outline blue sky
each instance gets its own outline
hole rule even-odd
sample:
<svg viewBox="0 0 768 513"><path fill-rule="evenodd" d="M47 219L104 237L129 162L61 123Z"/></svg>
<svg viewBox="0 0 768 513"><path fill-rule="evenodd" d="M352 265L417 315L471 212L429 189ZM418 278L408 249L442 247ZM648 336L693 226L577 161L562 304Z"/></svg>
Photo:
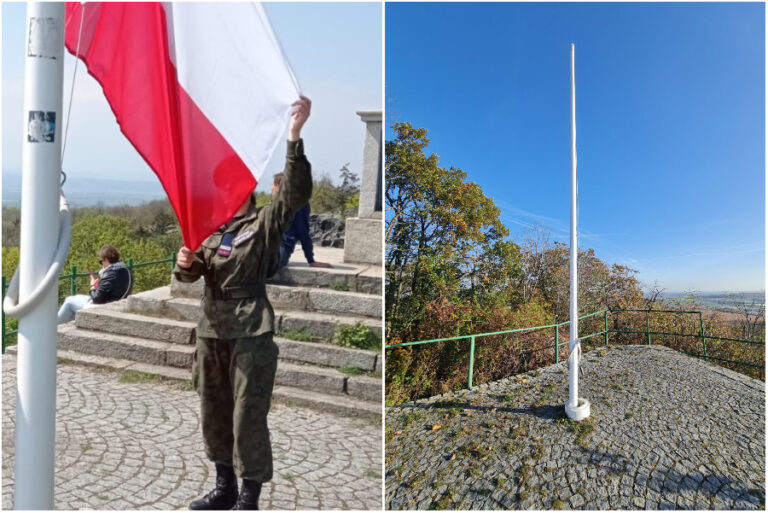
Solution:
<svg viewBox="0 0 768 513"><path fill-rule="evenodd" d="M431 144L427 150L440 156L441 165L460 167L494 199L515 240L529 225L540 224L558 241L568 242L570 187L570 42L576 45L577 134L580 208L580 247L593 247L600 258L637 269L642 283L656 282L668 291L764 290L765 278L765 76L764 7L762 3L736 4L612 4L606 3L456 4L386 4L386 118L388 126L400 120L428 129Z"/></svg>
<svg viewBox="0 0 768 513"><path fill-rule="evenodd" d="M313 115L303 131L308 156L316 174L325 173L335 179L340 168L349 161L352 171L361 172L365 126L355 111L381 109L382 63L382 5L375 3L296 3L284 4L264 3L272 24L305 94L313 100ZM81 65L78 69L64 168L79 176L157 181L153 173L120 132L100 88ZM21 139L20 134L23 93L23 49L26 8L25 3L2 3L2 145L4 170L18 170L21 166ZM269 190L272 174L281 170L284 163L283 152L278 149L262 177L259 190ZM64 106L68 101L75 58L66 52Z"/></svg>

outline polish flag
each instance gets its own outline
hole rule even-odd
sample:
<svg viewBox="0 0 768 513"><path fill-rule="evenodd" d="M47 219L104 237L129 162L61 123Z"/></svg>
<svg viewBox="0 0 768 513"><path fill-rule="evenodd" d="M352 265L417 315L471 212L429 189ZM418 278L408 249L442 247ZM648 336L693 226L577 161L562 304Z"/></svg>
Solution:
<svg viewBox="0 0 768 513"><path fill-rule="evenodd" d="M101 85L122 132L158 176L177 215L185 245L193 249L198 248L203 240L231 218L255 187L289 122L291 105L299 96L299 87L261 5L246 3L152 3L72 2L66 6L66 48L85 62L89 72Z"/></svg>

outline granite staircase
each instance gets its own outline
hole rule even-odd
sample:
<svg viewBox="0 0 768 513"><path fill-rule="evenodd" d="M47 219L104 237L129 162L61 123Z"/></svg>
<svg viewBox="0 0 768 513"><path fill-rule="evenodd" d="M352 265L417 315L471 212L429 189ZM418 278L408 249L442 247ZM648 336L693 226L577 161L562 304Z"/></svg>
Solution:
<svg viewBox="0 0 768 513"><path fill-rule="evenodd" d="M288 403L341 414L380 417L382 408L381 352L340 346L332 343L340 326L362 324L381 338L382 284L380 267L341 264L332 269L318 269L299 265L286 267L267 284L267 293L275 310L277 331L275 339L280 351L273 399L279 403ZM189 380L195 344L195 325L201 311L202 279L193 285L173 281L171 285L133 295L121 301L80 311L73 322L59 326L59 357L75 363L155 374L171 380ZM287 338L283 333L295 338L311 336L314 340L310 342Z"/></svg>

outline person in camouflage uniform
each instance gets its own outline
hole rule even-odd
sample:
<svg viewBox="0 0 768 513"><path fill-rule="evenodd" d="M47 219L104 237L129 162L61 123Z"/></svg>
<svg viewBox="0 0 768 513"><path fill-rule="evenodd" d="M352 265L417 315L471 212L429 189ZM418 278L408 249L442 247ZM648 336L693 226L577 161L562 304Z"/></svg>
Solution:
<svg viewBox="0 0 768 513"><path fill-rule="evenodd" d="M294 214L309 200L312 189L311 167L304 154L300 131L310 114L311 102L305 96L295 103L290 126L283 186L269 205L258 209L250 197L230 221L206 239L195 253L184 247L180 249L174 274L182 282L193 282L202 276L205 280L202 314L197 327L197 342L193 368L193 381L201 399L202 430L207 457L215 463L217 474L215 489L190 504L190 509L257 509L261 485L272 478L272 455L267 421L277 364L278 348L273 340L274 312L265 292L265 280L277 264L284 232L290 227ZM243 479L239 495L236 475Z"/></svg>

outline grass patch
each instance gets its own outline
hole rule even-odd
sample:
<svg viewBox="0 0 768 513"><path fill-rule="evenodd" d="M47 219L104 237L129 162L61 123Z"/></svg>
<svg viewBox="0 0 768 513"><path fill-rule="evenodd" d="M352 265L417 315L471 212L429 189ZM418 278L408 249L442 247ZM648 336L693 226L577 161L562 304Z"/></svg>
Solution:
<svg viewBox="0 0 768 513"><path fill-rule="evenodd" d="M348 375L352 375L354 376L364 374L365 370L355 366L345 365L339 367L338 370L343 373Z"/></svg>
<svg viewBox="0 0 768 513"><path fill-rule="evenodd" d="M485 458L489 455L489 451L488 447L483 446L479 441L475 441L464 445L458 449L457 453L463 456L466 456L477 459L481 459ZM476 471L476 470L473 466L472 469Z"/></svg>
<svg viewBox="0 0 768 513"><path fill-rule="evenodd" d="M516 399L516 395L514 394L505 394L499 397L499 399L506 402L511 402L515 400Z"/></svg>
<svg viewBox="0 0 768 513"><path fill-rule="evenodd" d="M447 490L438 500L431 503L429 507L430 510L446 510L453 500L454 490Z"/></svg>
<svg viewBox="0 0 768 513"><path fill-rule="evenodd" d="M289 339L299 341L310 342L314 342L318 340L316 336L304 328L298 329L291 329L280 332L278 336Z"/></svg>
<svg viewBox="0 0 768 513"><path fill-rule="evenodd" d="M382 342L381 337L377 335L367 326L359 322L353 325L343 324L337 325L333 341L338 346L381 351L382 349Z"/></svg>
<svg viewBox="0 0 768 513"><path fill-rule="evenodd" d="M364 473L363 476L364 478L375 479L380 479L381 477L381 473L379 469L372 468L368 468Z"/></svg>
<svg viewBox="0 0 768 513"><path fill-rule="evenodd" d="M455 408L459 406L460 406L460 404L454 401L441 400L433 403L431 405L432 408Z"/></svg>
<svg viewBox="0 0 768 513"><path fill-rule="evenodd" d="M527 426L523 425L517 425L512 428L511 433L510 433L513 438L513 439L517 439L523 436L527 436Z"/></svg>
<svg viewBox="0 0 768 513"><path fill-rule="evenodd" d="M194 391L195 387L192 381L190 380L185 380L181 381L178 381L173 383L173 387L179 390L186 391Z"/></svg>
<svg viewBox="0 0 768 513"><path fill-rule="evenodd" d="M625 416L625 420L627 420L631 419L634 415L633 413L626 413Z"/></svg>
<svg viewBox="0 0 768 513"><path fill-rule="evenodd" d="M142 383L158 383L161 379L160 375L132 370L125 370L120 374L119 381L121 383L131 384Z"/></svg>
<svg viewBox="0 0 768 513"><path fill-rule="evenodd" d="M586 448L586 441L588 437L595 429L594 425L589 418L578 422L572 422L570 428L572 433L576 434L576 444L583 448Z"/></svg>
<svg viewBox="0 0 768 513"><path fill-rule="evenodd" d="M423 420L425 416L424 412L418 411L413 412L405 413L402 417L404 424L405 429L410 426L415 422Z"/></svg>
<svg viewBox="0 0 768 513"><path fill-rule="evenodd" d="M523 464L518 471L518 486L525 486L530 478L533 471L533 467L527 464ZM521 497L521 500L525 500L525 498ZM520 492L521 494L526 492Z"/></svg>
<svg viewBox="0 0 768 513"><path fill-rule="evenodd" d="M345 291L343 292L349 291L349 286L345 283L347 282L335 282L330 284L330 288L333 290L338 291Z"/></svg>
<svg viewBox="0 0 768 513"><path fill-rule="evenodd" d="M502 477L498 477L494 480L496 488L501 487L507 482L507 479Z"/></svg>
<svg viewBox="0 0 768 513"><path fill-rule="evenodd" d="M294 481L296 476L293 475L289 473L285 473L281 474L282 478L286 480L287 481L292 482Z"/></svg>
<svg viewBox="0 0 768 513"><path fill-rule="evenodd" d="M559 499L555 499L552 505L552 509L555 510L560 510L564 509L564 503Z"/></svg>

